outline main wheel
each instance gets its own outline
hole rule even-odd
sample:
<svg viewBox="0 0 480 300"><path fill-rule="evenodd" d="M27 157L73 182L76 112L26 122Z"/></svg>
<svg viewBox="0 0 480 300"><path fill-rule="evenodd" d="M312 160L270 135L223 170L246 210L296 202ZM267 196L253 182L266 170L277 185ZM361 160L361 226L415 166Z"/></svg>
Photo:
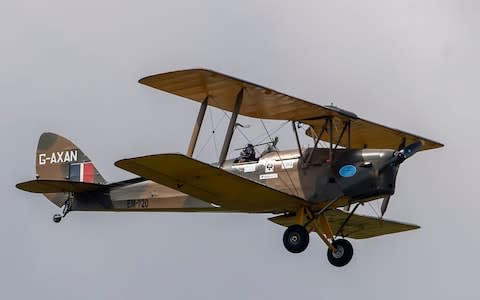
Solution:
<svg viewBox="0 0 480 300"><path fill-rule="evenodd" d="M340 267L344 266L349 263L351 259L353 256L353 248L351 244L348 240L343 239L340 239L333 241L332 244L336 249L336 251L333 251L329 248L327 252L327 256L330 263L336 267Z"/></svg>
<svg viewBox="0 0 480 300"><path fill-rule="evenodd" d="M300 225L293 225L288 227L285 232L283 236L283 242L286 249L290 252L295 253L299 253L304 251L307 247L309 243L309 234L305 227Z"/></svg>

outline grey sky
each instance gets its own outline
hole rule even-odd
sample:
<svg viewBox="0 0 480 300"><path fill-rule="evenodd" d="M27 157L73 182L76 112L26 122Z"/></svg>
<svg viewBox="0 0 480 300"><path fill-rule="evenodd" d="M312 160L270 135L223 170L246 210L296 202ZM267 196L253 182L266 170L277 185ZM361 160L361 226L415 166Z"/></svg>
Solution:
<svg viewBox="0 0 480 300"><path fill-rule="evenodd" d="M476 189L478 164L475 159L480 144L477 130L480 33L480 6L477 1L300 1L281 4L277 1L84 1L3 1L0 5L0 114L2 207L0 211L2 246L0 252L0 298L5 299L98 299L250 299L335 298L380 299L477 299L480 242L478 235ZM52 131L72 139L91 158L107 180L114 181L132 177L112 164L118 159L145 154L185 151L199 105L137 84L142 76L191 67L207 67L321 104L332 102L365 118L444 142L446 148L419 154L402 166L387 217L421 225L421 230L362 241L352 240L355 252L352 262L343 269L333 268L326 259L326 248L315 238L305 253L293 256L284 249L281 240L284 229L257 215L137 213L72 213L59 225L52 223L51 216L59 210L41 196L15 190L15 183L33 178L36 143L42 131ZM289 130L280 133L282 149L295 146ZM211 147L199 157L206 161L215 161L215 151ZM263 133L258 124L244 132L253 137ZM235 135L237 145L245 142L241 136ZM205 131L200 144L206 140Z"/></svg>

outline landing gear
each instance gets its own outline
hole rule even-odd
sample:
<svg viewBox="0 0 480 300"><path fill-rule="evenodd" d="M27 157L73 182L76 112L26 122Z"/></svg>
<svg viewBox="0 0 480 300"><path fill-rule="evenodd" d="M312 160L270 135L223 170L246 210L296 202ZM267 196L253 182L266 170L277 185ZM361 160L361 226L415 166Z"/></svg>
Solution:
<svg viewBox="0 0 480 300"><path fill-rule="evenodd" d="M353 248L350 242L344 239L333 240L332 244L335 248L334 252L330 247L327 252L327 257L329 261L333 266L340 267L344 266L349 263L353 255Z"/></svg>
<svg viewBox="0 0 480 300"><path fill-rule="evenodd" d="M334 239L342 232L344 227L348 222L352 214L358 206L358 203L352 212L340 226L335 235L332 231L328 218L324 213L336 200L333 200L318 212L314 213L308 208L304 207L299 209L294 216L295 220L295 224L288 227L283 236L283 242L286 249L292 253L301 253L306 249L309 243L309 232L316 232L320 238L328 248L327 255L329 261L333 266L340 267L344 266L349 263L353 256L353 248L350 242L344 239ZM289 214L283 216L291 218L293 217Z"/></svg>
<svg viewBox="0 0 480 300"><path fill-rule="evenodd" d="M72 209L73 195L70 195L68 199L66 200L64 205L62 214L56 214L53 216L53 220L55 223L59 223Z"/></svg>
<svg viewBox="0 0 480 300"><path fill-rule="evenodd" d="M55 223L59 223L61 221L62 217L60 214L54 214L53 216L53 220Z"/></svg>
<svg viewBox="0 0 480 300"><path fill-rule="evenodd" d="M289 252L294 253L300 253L304 251L307 247L309 243L309 234L305 227L301 225L293 225L288 227L285 232L283 236L283 242L285 247Z"/></svg>

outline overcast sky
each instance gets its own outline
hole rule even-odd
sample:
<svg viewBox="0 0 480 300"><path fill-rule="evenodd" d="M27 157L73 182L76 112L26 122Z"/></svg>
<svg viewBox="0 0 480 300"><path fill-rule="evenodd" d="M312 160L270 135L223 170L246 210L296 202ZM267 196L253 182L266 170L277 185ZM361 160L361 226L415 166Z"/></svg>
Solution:
<svg viewBox="0 0 480 300"><path fill-rule="evenodd" d="M480 6L477 1L294 1L282 4L277 1L7 1L0 2L0 129L2 166L0 173L2 208L0 212L0 298L5 299L311 299L381 299L477 299L480 244L477 195L479 134L478 129ZM386 218L422 225L420 230L366 240L351 240L355 253L350 265L339 269L328 264L325 245L313 235L308 250L298 255L289 254L282 245L283 228L267 221L267 215L136 213L72 213L61 224L54 224L50 217L59 210L42 196L15 190L15 183L34 178L35 152L39 134L48 130L71 138L93 161L107 180L115 181L134 177L112 165L118 159L156 153L185 152L199 105L138 84L137 80L147 75L194 67L213 69L320 104L332 102L367 119L444 142L445 148L418 154L402 166ZM282 150L295 146L290 130L280 133ZM197 158L210 162L217 158L211 142ZM264 133L251 118L252 128L243 131L252 138ZM207 141L212 122L208 120L199 145ZM246 143L241 136L235 135L236 145ZM214 124L223 115L213 112ZM281 123L269 124L271 129Z"/></svg>

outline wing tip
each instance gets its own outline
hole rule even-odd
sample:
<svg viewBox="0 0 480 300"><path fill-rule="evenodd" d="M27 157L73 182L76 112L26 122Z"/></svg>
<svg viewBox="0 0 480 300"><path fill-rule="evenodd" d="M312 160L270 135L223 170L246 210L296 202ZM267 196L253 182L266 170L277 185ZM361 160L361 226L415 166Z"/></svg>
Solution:
<svg viewBox="0 0 480 300"><path fill-rule="evenodd" d="M103 188L107 185L93 183L76 181L60 180L41 180L35 179L29 181L23 182L16 184L17 188L23 191L34 193L39 193L43 194L48 193L78 192L85 192L92 191Z"/></svg>
<svg viewBox="0 0 480 300"><path fill-rule="evenodd" d="M167 72L154 74L143 77L138 80L138 83L146 85L151 87L155 87L151 85L151 81L159 77L166 76L174 74L190 72L208 72L214 74L221 74L218 72L213 70L200 67L195 68L181 69Z"/></svg>
<svg viewBox="0 0 480 300"><path fill-rule="evenodd" d="M33 192L31 191L27 188L29 185L33 180L30 181L22 182L16 184L15 187L20 190L28 192Z"/></svg>

